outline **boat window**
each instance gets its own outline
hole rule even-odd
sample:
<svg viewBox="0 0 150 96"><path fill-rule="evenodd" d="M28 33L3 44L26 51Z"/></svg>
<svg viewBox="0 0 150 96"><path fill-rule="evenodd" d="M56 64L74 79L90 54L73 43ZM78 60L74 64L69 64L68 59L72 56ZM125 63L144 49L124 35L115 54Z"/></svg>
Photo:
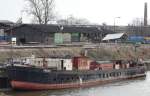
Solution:
<svg viewBox="0 0 150 96"><path fill-rule="evenodd" d="M101 78L101 74L99 74L99 78Z"/></svg>
<svg viewBox="0 0 150 96"><path fill-rule="evenodd" d="M111 77L113 77L113 73L111 73Z"/></svg>
<svg viewBox="0 0 150 96"><path fill-rule="evenodd" d="M67 79L68 80L70 80L69 76Z"/></svg>
<svg viewBox="0 0 150 96"><path fill-rule="evenodd" d="M56 81L56 78L54 78L53 81Z"/></svg>
<svg viewBox="0 0 150 96"><path fill-rule="evenodd" d="M115 73L112 73L112 76L115 77Z"/></svg>
<svg viewBox="0 0 150 96"><path fill-rule="evenodd" d="M112 73L110 73L109 76L112 77Z"/></svg>
<svg viewBox="0 0 150 96"><path fill-rule="evenodd" d="M117 76L121 75L119 74L121 73L117 73Z"/></svg>
<svg viewBox="0 0 150 96"><path fill-rule="evenodd" d="M103 74L103 78L105 78L105 74Z"/></svg>
<svg viewBox="0 0 150 96"><path fill-rule="evenodd" d="M61 78L61 81L64 81L64 78Z"/></svg>
<svg viewBox="0 0 150 96"><path fill-rule="evenodd" d="M107 79L109 76L109 74L107 74Z"/></svg>
<svg viewBox="0 0 150 96"><path fill-rule="evenodd" d="M86 75L86 78L88 78L88 75Z"/></svg>
<svg viewBox="0 0 150 96"><path fill-rule="evenodd" d="M117 78L118 77L118 73L116 73Z"/></svg>
<svg viewBox="0 0 150 96"><path fill-rule="evenodd" d="M125 72L126 75L129 75L127 74L129 73Z"/></svg>
<svg viewBox="0 0 150 96"><path fill-rule="evenodd" d="M124 72L124 75L126 75L126 72Z"/></svg>
<svg viewBox="0 0 150 96"><path fill-rule="evenodd" d="M72 80L74 80L74 77L72 77Z"/></svg>

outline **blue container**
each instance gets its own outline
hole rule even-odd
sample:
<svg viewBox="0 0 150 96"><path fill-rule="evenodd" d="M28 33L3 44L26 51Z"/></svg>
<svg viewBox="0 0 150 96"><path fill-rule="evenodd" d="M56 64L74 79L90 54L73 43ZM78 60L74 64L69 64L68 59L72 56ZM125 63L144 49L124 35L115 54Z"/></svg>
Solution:
<svg viewBox="0 0 150 96"><path fill-rule="evenodd" d="M0 36L0 40L5 40L5 36Z"/></svg>
<svg viewBox="0 0 150 96"><path fill-rule="evenodd" d="M145 41L143 36L129 36L128 39L128 41L133 42L137 42L144 43Z"/></svg>
<svg viewBox="0 0 150 96"><path fill-rule="evenodd" d="M10 36L0 36L0 39L1 41L5 41L6 39L6 41L10 39Z"/></svg>

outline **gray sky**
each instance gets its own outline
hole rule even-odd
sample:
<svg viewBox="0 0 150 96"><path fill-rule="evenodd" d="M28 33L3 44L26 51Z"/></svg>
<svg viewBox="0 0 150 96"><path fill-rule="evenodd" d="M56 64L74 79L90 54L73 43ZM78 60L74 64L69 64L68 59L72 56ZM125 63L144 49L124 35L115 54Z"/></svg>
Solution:
<svg viewBox="0 0 150 96"><path fill-rule="evenodd" d="M119 20L119 18L115 20L117 26L118 25L126 25L131 22L134 18L143 18L144 6L144 2L148 2L148 15L150 15L150 0L56 0L56 6L55 8L60 17L64 18L70 15L72 15L78 18L85 18L94 23L98 23L100 24L104 22L105 22L108 24L113 24L114 22L114 18L117 17L121 17ZM21 10L25 7L24 0L0 0L0 10L1 14L0 16L0 20L10 20L15 22L20 16L21 18ZM29 18L24 14L22 14L24 23L29 23Z"/></svg>

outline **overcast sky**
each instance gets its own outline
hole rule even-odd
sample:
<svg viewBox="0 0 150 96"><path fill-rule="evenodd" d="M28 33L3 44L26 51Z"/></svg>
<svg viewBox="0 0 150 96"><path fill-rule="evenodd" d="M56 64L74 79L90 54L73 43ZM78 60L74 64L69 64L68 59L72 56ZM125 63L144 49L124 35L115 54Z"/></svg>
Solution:
<svg viewBox="0 0 150 96"><path fill-rule="evenodd" d="M107 24L113 25L115 16L116 17L122 17L115 20L115 21L117 25L126 25L131 22L134 18L143 18L144 13L144 2L147 2L148 4L148 15L150 15L150 0L56 0L56 5L55 9L57 13L60 17L64 18L70 15L72 15L78 18L85 18L89 20L91 22L100 24L104 22ZM17 21L18 18L21 17L21 10L23 10L25 6L24 1L25 0L0 0L0 20L10 20L14 22ZM23 14L22 13L24 23L29 23L29 18L28 18Z"/></svg>

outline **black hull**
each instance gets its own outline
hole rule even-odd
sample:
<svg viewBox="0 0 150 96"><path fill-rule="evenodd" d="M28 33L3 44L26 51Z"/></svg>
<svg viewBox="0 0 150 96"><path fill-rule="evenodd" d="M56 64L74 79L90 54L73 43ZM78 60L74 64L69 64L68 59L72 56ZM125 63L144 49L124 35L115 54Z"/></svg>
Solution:
<svg viewBox="0 0 150 96"><path fill-rule="evenodd" d="M115 81L129 79L139 77L144 77L145 75L145 69L143 68L134 68L124 69L104 71L105 70L100 70L94 71L96 70L82 71L52 71L45 69L40 68L24 67L11 66L7 68L8 76L11 81L12 88L16 89L27 90L41 90L54 89L58 89L71 88L86 87L101 84L103 84Z"/></svg>
<svg viewBox="0 0 150 96"><path fill-rule="evenodd" d="M7 90L11 89L11 85L7 75L6 72L6 68L5 67L1 67L0 70L0 90Z"/></svg>

